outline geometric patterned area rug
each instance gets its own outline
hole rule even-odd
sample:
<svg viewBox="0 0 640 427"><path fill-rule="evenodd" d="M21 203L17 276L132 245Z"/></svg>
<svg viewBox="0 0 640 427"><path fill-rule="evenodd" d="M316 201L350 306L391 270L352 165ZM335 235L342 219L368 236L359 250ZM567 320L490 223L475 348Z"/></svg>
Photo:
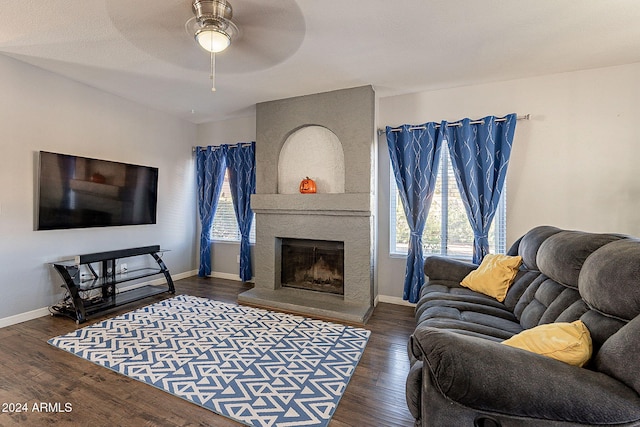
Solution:
<svg viewBox="0 0 640 427"><path fill-rule="evenodd" d="M370 335L368 330L291 315L185 295L180 295L48 340L52 345L114 371L158 388L220 414L250 426L327 426L364 350Z"/></svg>

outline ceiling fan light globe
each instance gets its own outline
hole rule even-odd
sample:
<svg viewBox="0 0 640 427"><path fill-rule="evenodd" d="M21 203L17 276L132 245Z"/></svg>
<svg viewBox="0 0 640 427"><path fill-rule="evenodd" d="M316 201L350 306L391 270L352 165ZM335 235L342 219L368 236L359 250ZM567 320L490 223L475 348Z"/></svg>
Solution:
<svg viewBox="0 0 640 427"><path fill-rule="evenodd" d="M218 53L224 51L229 46L231 41L230 36L223 31L212 27L205 27L198 30L195 34L195 39L202 48L212 53Z"/></svg>

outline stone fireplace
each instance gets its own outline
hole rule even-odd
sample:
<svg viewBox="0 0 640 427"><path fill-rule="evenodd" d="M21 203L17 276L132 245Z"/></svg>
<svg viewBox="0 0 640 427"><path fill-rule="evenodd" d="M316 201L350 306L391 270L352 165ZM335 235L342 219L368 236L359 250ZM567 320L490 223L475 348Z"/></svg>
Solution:
<svg viewBox="0 0 640 427"><path fill-rule="evenodd" d="M375 94L370 86L361 87L258 104L256 128L256 192L250 201L256 215L255 288L239 295L238 302L268 308L279 309L305 315L354 323L365 323L372 311L375 296L373 224L375 148ZM316 242L316 253L326 251L332 243L339 242L343 270L329 265L328 255L318 257L298 274L304 276L304 270L316 270L320 275L315 284L307 287L289 284L281 279L291 274L283 264L282 255L301 242ZM314 194L300 194L296 187L307 175L316 181L318 192ZM327 282L331 282L334 291L322 292ZM337 291L338 276L342 276L341 292Z"/></svg>

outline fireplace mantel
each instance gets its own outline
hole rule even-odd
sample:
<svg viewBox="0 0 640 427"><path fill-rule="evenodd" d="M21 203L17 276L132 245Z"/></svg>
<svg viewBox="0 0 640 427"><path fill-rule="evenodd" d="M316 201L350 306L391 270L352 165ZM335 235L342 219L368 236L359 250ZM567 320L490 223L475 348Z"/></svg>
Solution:
<svg viewBox="0 0 640 427"><path fill-rule="evenodd" d="M371 216L371 194L367 193L317 193L315 194L253 194L251 197L251 206L253 211L258 214L262 213L283 214L333 215Z"/></svg>

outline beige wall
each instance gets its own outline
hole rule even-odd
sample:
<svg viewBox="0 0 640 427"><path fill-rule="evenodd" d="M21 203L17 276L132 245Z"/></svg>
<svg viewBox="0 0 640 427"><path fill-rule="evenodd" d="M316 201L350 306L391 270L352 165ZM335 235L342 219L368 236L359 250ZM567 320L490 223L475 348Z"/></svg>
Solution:
<svg viewBox="0 0 640 427"><path fill-rule="evenodd" d="M640 236L640 180L637 176L637 161L640 157L640 127L635 123L640 114L640 63L622 66L574 72L539 77L383 98L378 100L377 123L380 128L408 123L417 123L511 113L531 114L531 120L518 122L508 178L507 240L509 245L529 228L542 224L599 232L612 231ZM389 297L393 300L401 298L406 258L390 258L389 253L389 165L386 141L383 137L378 143L378 201L377 224L378 260L376 268L379 295ZM255 139L255 116L198 126L198 145L229 143ZM213 270L237 275L237 244L224 244L214 247Z"/></svg>
<svg viewBox="0 0 640 427"><path fill-rule="evenodd" d="M4 296L0 302L0 327L4 319L40 309L54 302L60 295L60 282L46 263L72 254L157 243L172 249L166 258L173 275L197 269L198 235L191 146L255 140L255 116L197 126L148 109L0 55L0 148L0 236L0 284ZM636 170L640 152L640 127L635 123L640 115L640 64L628 65L383 98L379 100L378 127L511 113L532 114L532 120L518 122L508 181L508 244L535 225L542 224L593 231L613 231L640 236L640 179ZM160 168L160 201L157 225L115 228L38 232L33 230L36 153L39 149L155 166ZM385 139L379 141L378 211L377 224L378 257L377 270L380 296L401 298L405 259L388 257L389 163ZM215 244L213 269L230 276L237 275L238 244Z"/></svg>
<svg viewBox="0 0 640 427"><path fill-rule="evenodd" d="M378 127L395 126L406 123L417 124L429 121L454 120L466 117L477 118L489 115L504 115L508 113L531 114L531 121L518 121L507 181L507 241L508 245L532 227L541 224L599 232L619 232L640 236L640 176L638 169L640 154L640 126L636 123L640 117L640 63L630 65L574 72L517 80L405 95L380 99ZM379 142L379 178L378 277L380 295L401 297L405 260L389 257L388 172L389 165L386 141L383 136Z"/></svg>
<svg viewBox="0 0 640 427"><path fill-rule="evenodd" d="M188 274L195 269L196 249L194 172L191 148L196 138L196 125L181 120L0 55L0 293L0 326L46 313L46 307L58 301L62 295L61 280L47 263L78 254L157 244L170 250L164 258L173 275ZM46 231L34 231L35 185L39 150L159 167L159 186L157 224L153 225Z"/></svg>

